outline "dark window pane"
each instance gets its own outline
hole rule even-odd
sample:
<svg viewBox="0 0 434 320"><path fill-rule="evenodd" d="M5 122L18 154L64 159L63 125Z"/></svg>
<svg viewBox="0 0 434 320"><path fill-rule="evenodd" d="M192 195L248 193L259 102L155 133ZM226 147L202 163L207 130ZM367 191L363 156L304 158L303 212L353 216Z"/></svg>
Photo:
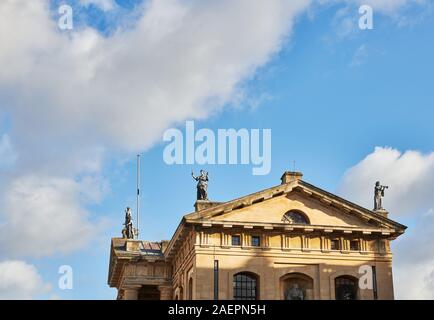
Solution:
<svg viewBox="0 0 434 320"><path fill-rule="evenodd" d="M256 287L257 281L255 277L251 275L247 274L238 274L234 276L234 299L237 300L254 300L257 298L256 293Z"/></svg>
<svg viewBox="0 0 434 320"><path fill-rule="evenodd" d="M357 280L347 277L340 277L335 279L335 295L337 300L356 300L357 298Z"/></svg>
<svg viewBox="0 0 434 320"><path fill-rule="evenodd" d="M252 236L252 246L258 246L259 248L260 244L260 237L258 236Z"/></svg>
<svg viewBox="0 0 434 320"><path fill-rule="evenodd" d="M350 250L355 251L359 251L359 241L355 240L354 240L350 242Z"/></svg>
<svg viewBox="0 0 434 320"><path fill-rule="evenodd" d="M240 237L239 235L236 235L232 236L232 245L237 246L241 245L240 244Z"/></svg>
<svg viewBox="0 0 434 320"><path fill-rule="evenodd" d="M306 216L299 212L295 211L289 211L283 216L282 221L285 222L292 224L309 224L309 221Z"/></svg>
<svg viewBox="0 0 434 320"><path fill-rule="evenodd" d="M331 241L331 250L340 250L340 241L336 239L332 240Z"/></svg>

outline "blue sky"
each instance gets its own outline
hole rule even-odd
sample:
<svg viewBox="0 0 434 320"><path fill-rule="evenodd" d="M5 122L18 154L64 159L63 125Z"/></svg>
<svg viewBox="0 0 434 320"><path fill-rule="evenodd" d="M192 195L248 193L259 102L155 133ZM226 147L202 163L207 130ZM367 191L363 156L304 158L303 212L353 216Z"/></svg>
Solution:
<svg viewBox="0 0 434 320"><path fill-rule="evenodd" d="M345 173L375 151L375 147L394 148L403 153L413 149L427 160L434 149L434 129L432 123L434 116L434 43L433 38L434 22L432 8L412 4L390 11L374 10L374 29L362 31L356 27L359 15L355 6L338 1L333 4L311 7L309 11L296 15L291 37L287 34L282 45L261 65L237 83L245 98L240 101L231 98L219 108L196 121L196 127L216 130L222 128L272 129L272 165L270 174L263 176L252 176L250 165L212 165L204 166L210 174L209 195L212 200L224 201L279 184L283 171L292 169L295 160L296 169L303 172L305 180L324 189L358 200L357 193L346 192ZM51 284L51 289L34 295L38 298L87 299L114 299L117 292L107 286L107 279L110 237L120 236L125 206L135 207L135 156L138 151L142 154L141 238L148 240L170 239L182 216L192 211L195 198L195 184L190 175L191 170L198 172L203 166L178 165L168 166L162 159L165 143L160 132L152 142L141 148L124 148L96 134L92 139L104 146L104 154L96 174L108 186L97 200L83 205L88 214L86 222L94 226L89 242L73 250L53 250L52 254L14 256L3 250L0 260L19 259L35 266L43 282ZM109 39L119 25L130 19L141 20L137 11L142 2L116 0L118 7L104 12L96 6L84 7L77 1L51 1L52 19L55 19L54 9L61 3L71 4L78 11L77 20L84 28L91 27ZM0 109L4 119L0 133L7 133L14 144L14 113L4 106L10 102L7 80L0 83ZM408 206L413 212L391 212L390 217L410 226L408 233L412 234L420 219L434 204L428 198L424 206ZM57 286L59 265L72 265L74 272L74 290L60 290ZM430 160L426 161L430 164L428 178L424 175L414 183L430 185L433 171ZM184 131L184 121L193 117L177 117L171 124ZM360 185L358 192L371 195L372 184ZM342 31L345 20L355 24L343 36ZM16 169L8 167L0 172L5 177L11 176ZM423 294L417 291L413 297L433 297L429 288ZM73 179L79 182L83 172L71 170ZM397 251L398 261L403 264L405 251ZM153 118L157 114L147 113L146 118ZM21 158L31 157L24 152L20 153ZM337 14L345 9L344 19ZM126 27L133 29L138 26L133 24ZM74 135L64 135L74 141ZM361 204L370 207L371 202ZM57 157L68 157L67 153Z"/></svg>

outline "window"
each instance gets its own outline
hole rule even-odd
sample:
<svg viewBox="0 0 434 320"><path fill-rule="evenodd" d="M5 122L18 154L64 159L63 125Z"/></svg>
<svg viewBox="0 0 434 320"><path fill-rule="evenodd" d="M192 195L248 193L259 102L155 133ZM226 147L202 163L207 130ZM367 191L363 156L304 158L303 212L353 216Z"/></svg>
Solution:
<svg viewBox="0 0 434 320"><path fill-rule="evenodd" d="M246 273L240 273L233 276L235 277L233 279L234 300L256 300L258 297L257 282L258 284L257 278L254 274Z"/></svg>
<svg viewBox="0 0 434 320"><path fill-rule="evenodd" d="M331 242L331 250L340 250L340 240L338 239L332 239Z"/></svg>
<svg viewBox="0 0 434 320"><path fill-rule="evenodd" d="M336 300L357 300L358 281L357 279L349 276L342 276L335 279L335 294Z"/></svg>
<svg viewBox="0 0 434 320"><path fill-rule="evenodd" d="M350 250L353 251L358 251L360 250L359 241L357 240L351 240L350 243Z"/></svg>
<svg viewBox="0 0 434 320"><path fill-rule="evenodd" d="M251 245L257 247L261 246L260 245L260 236L252 236L251 241Z"/></svg>
<svg viewBox="0 0 434 320"><path fill-rule="evenodd" d="M286 213L285 213L282 219L282 221L287 223L294 224L310 224L309 219L301 212L292 210Z"/></svg>
<svg viewBox="0 0 434 320"><path fill-rule="evenodd" d="M233 235L232 238L232 245L235 246L240 246L241 244L240 236L238 235Z"/></svg>

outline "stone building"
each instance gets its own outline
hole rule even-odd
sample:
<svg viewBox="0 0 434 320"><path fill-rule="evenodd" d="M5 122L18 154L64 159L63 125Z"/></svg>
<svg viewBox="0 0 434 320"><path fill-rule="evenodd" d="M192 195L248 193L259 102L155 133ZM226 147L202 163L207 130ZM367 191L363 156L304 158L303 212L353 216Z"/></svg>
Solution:
<svg viewBox="0 0 434 320"><path fill-rule="evenodd" d="M302 173L285 172L277 186L226 202L197 201L194 212L183 216L170 241L154 242L117 238L112 238L108 282L109 286L118 288L118 299L324 299L393 299L392 256L389 242L405 232L406 227L389 219L386 210L371 211L314 186L302 180Z"/></svg>

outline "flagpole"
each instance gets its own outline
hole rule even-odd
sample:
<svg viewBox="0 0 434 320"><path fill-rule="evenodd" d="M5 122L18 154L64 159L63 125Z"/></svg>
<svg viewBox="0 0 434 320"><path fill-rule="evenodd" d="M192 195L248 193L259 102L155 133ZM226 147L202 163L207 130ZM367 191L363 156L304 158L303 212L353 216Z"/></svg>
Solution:
<svg viewBox="0 0 434 320"><path fill-rule="evenodd" d="M139 224L140 202L140 154L138 154L137 157L137 202L136 204L137 208L136 212L137 216L136 220L137 222L137 230L136 235L138 239L139 235Z"/></svg>

